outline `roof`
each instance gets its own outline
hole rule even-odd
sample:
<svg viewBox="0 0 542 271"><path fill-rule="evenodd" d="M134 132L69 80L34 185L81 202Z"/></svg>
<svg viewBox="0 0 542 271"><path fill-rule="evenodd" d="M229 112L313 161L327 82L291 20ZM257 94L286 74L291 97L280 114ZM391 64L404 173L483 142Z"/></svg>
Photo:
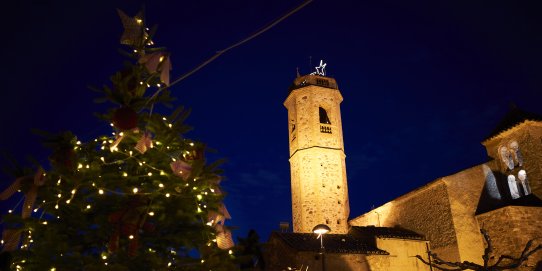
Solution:
<svg viewBox="0 0 542 271"><path fill-rule="evenodd" d="M376 227L351 227L349 234L324 234L324 244L326 252L331 253L369 254L389 255L389 253L376 247L375 238L393 238L419 240L424 240L423 236L410 231L398 228ZM287 245L298 251L320 252L320 240L316 238L316 234L308 233L274 232L270 238L280 238Z"/></svg>
<svg viewBox="0 0 542 271"><path fill-rule="evenodd" d="M535 195L531 194L521 197L517 199L492 200L488 196L483 194L478 205L475 215L479 215L493 211L502 208L510 206L515 206L536 207L542 207L542 200Z"/></svg>
<svg viewBox="0 0 542 271"><path fill-rule="evenodd" d="M503 132L512 128L520 124L525 121L529 120L538 121L542 121L542 116L534 113L524 111L520 109L516 106L512 105L510 110L497 125L494 129L484 140L485 141L490 139L498 135Z"/></svg>
<svg viewBox="0 0 542 271"><path fill-rule="evenodd" d="M424 236L416 233L416 232L397 227L386 227L364 226L366 227L353 226L351 230L352 234L364 236L368 236L382 238L395 238L400 239L421 240L425 240Z"/></svg>

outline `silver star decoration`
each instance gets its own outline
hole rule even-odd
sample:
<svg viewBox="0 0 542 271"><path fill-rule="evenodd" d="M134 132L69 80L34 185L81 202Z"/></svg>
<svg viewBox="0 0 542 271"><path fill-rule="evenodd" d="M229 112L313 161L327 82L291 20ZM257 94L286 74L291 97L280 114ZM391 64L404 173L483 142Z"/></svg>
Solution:
<svg viewBox="0 0 542 271"><path fill-rule="evenodd" d="M315 67L316 71L310 74L311 75L318 75L325 76L325 68L327 64L328 63L323 63L323 59L322 61L321 59L320 64L318 67Z"/></svg>

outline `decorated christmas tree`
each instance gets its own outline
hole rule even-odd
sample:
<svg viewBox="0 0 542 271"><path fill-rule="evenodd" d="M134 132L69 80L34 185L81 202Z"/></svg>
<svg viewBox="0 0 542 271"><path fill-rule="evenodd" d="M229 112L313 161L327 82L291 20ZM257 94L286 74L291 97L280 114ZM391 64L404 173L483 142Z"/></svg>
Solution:
<svg viewBox="0 0 542 271"><path fill-rule="evenodd" d="M183 137L189 128L183 123L188 113L180 107L167 116L156 113L173 100L168 89L171 65L168 51L163 48L154 46L152 39L155 29L147 29L142 14L131 17L119 11L124 30L120 43L128 47L126 54L129 59L123 68L112 76L110 84L98 89L103 96L99 101L112 103L113 107L102 115L108 135L99 136L88 142L82 142L70 132L47 136L45 143L52 150L49 166L40 167L31 175L19 176L0 196L2 200L22 194L25 202L3 217L2 251L0 258L14 270L231 270L237 268L233 263L231 234L223 222L230 216L222 202L223 195L220 189L221 176L216 163L205 163L205 144Z"/></svg>

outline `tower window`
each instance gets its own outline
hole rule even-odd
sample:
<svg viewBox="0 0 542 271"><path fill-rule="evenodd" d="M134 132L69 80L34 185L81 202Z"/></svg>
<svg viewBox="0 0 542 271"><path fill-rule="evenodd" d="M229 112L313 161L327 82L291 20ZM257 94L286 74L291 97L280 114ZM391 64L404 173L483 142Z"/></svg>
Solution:
<svg viewBox="0 0 542 271"><path fill-rule="evenodd" d="M319 107L319 115L320 123L325 124L331 124L329 118L325 109L321 107Z"/></svg>

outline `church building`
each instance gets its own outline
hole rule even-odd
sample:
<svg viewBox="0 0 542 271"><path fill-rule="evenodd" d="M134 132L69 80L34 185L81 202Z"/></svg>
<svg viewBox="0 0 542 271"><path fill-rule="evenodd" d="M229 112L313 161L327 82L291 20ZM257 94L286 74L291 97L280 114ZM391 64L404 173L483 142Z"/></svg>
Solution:
<svg viewBox="0 0 542 271"><path fill-rule="evenodd" d="M323 63L311 75L299 76L294 80L284 104L288 111L288 121L290 154L293 233L286 230L272 233L266 251L266 270L334 270L377 271L390 270L413 271L431 270L415 256L419 255L428 260L428 250L449 261L466 261L481 263L485 245L480 229L485 229L492 238L495 255L519 256L528 240L542 238L542 151L542 118L514 107L482 144L486 147L490 161L449 176L440 178L368 212L350 219L345 157L340 108L343 98L334 79L325 76ZM542 251L538 251L516 270L534 270L542 267ZM321 232L319 226L328 229L330 233Z"/></svg>

